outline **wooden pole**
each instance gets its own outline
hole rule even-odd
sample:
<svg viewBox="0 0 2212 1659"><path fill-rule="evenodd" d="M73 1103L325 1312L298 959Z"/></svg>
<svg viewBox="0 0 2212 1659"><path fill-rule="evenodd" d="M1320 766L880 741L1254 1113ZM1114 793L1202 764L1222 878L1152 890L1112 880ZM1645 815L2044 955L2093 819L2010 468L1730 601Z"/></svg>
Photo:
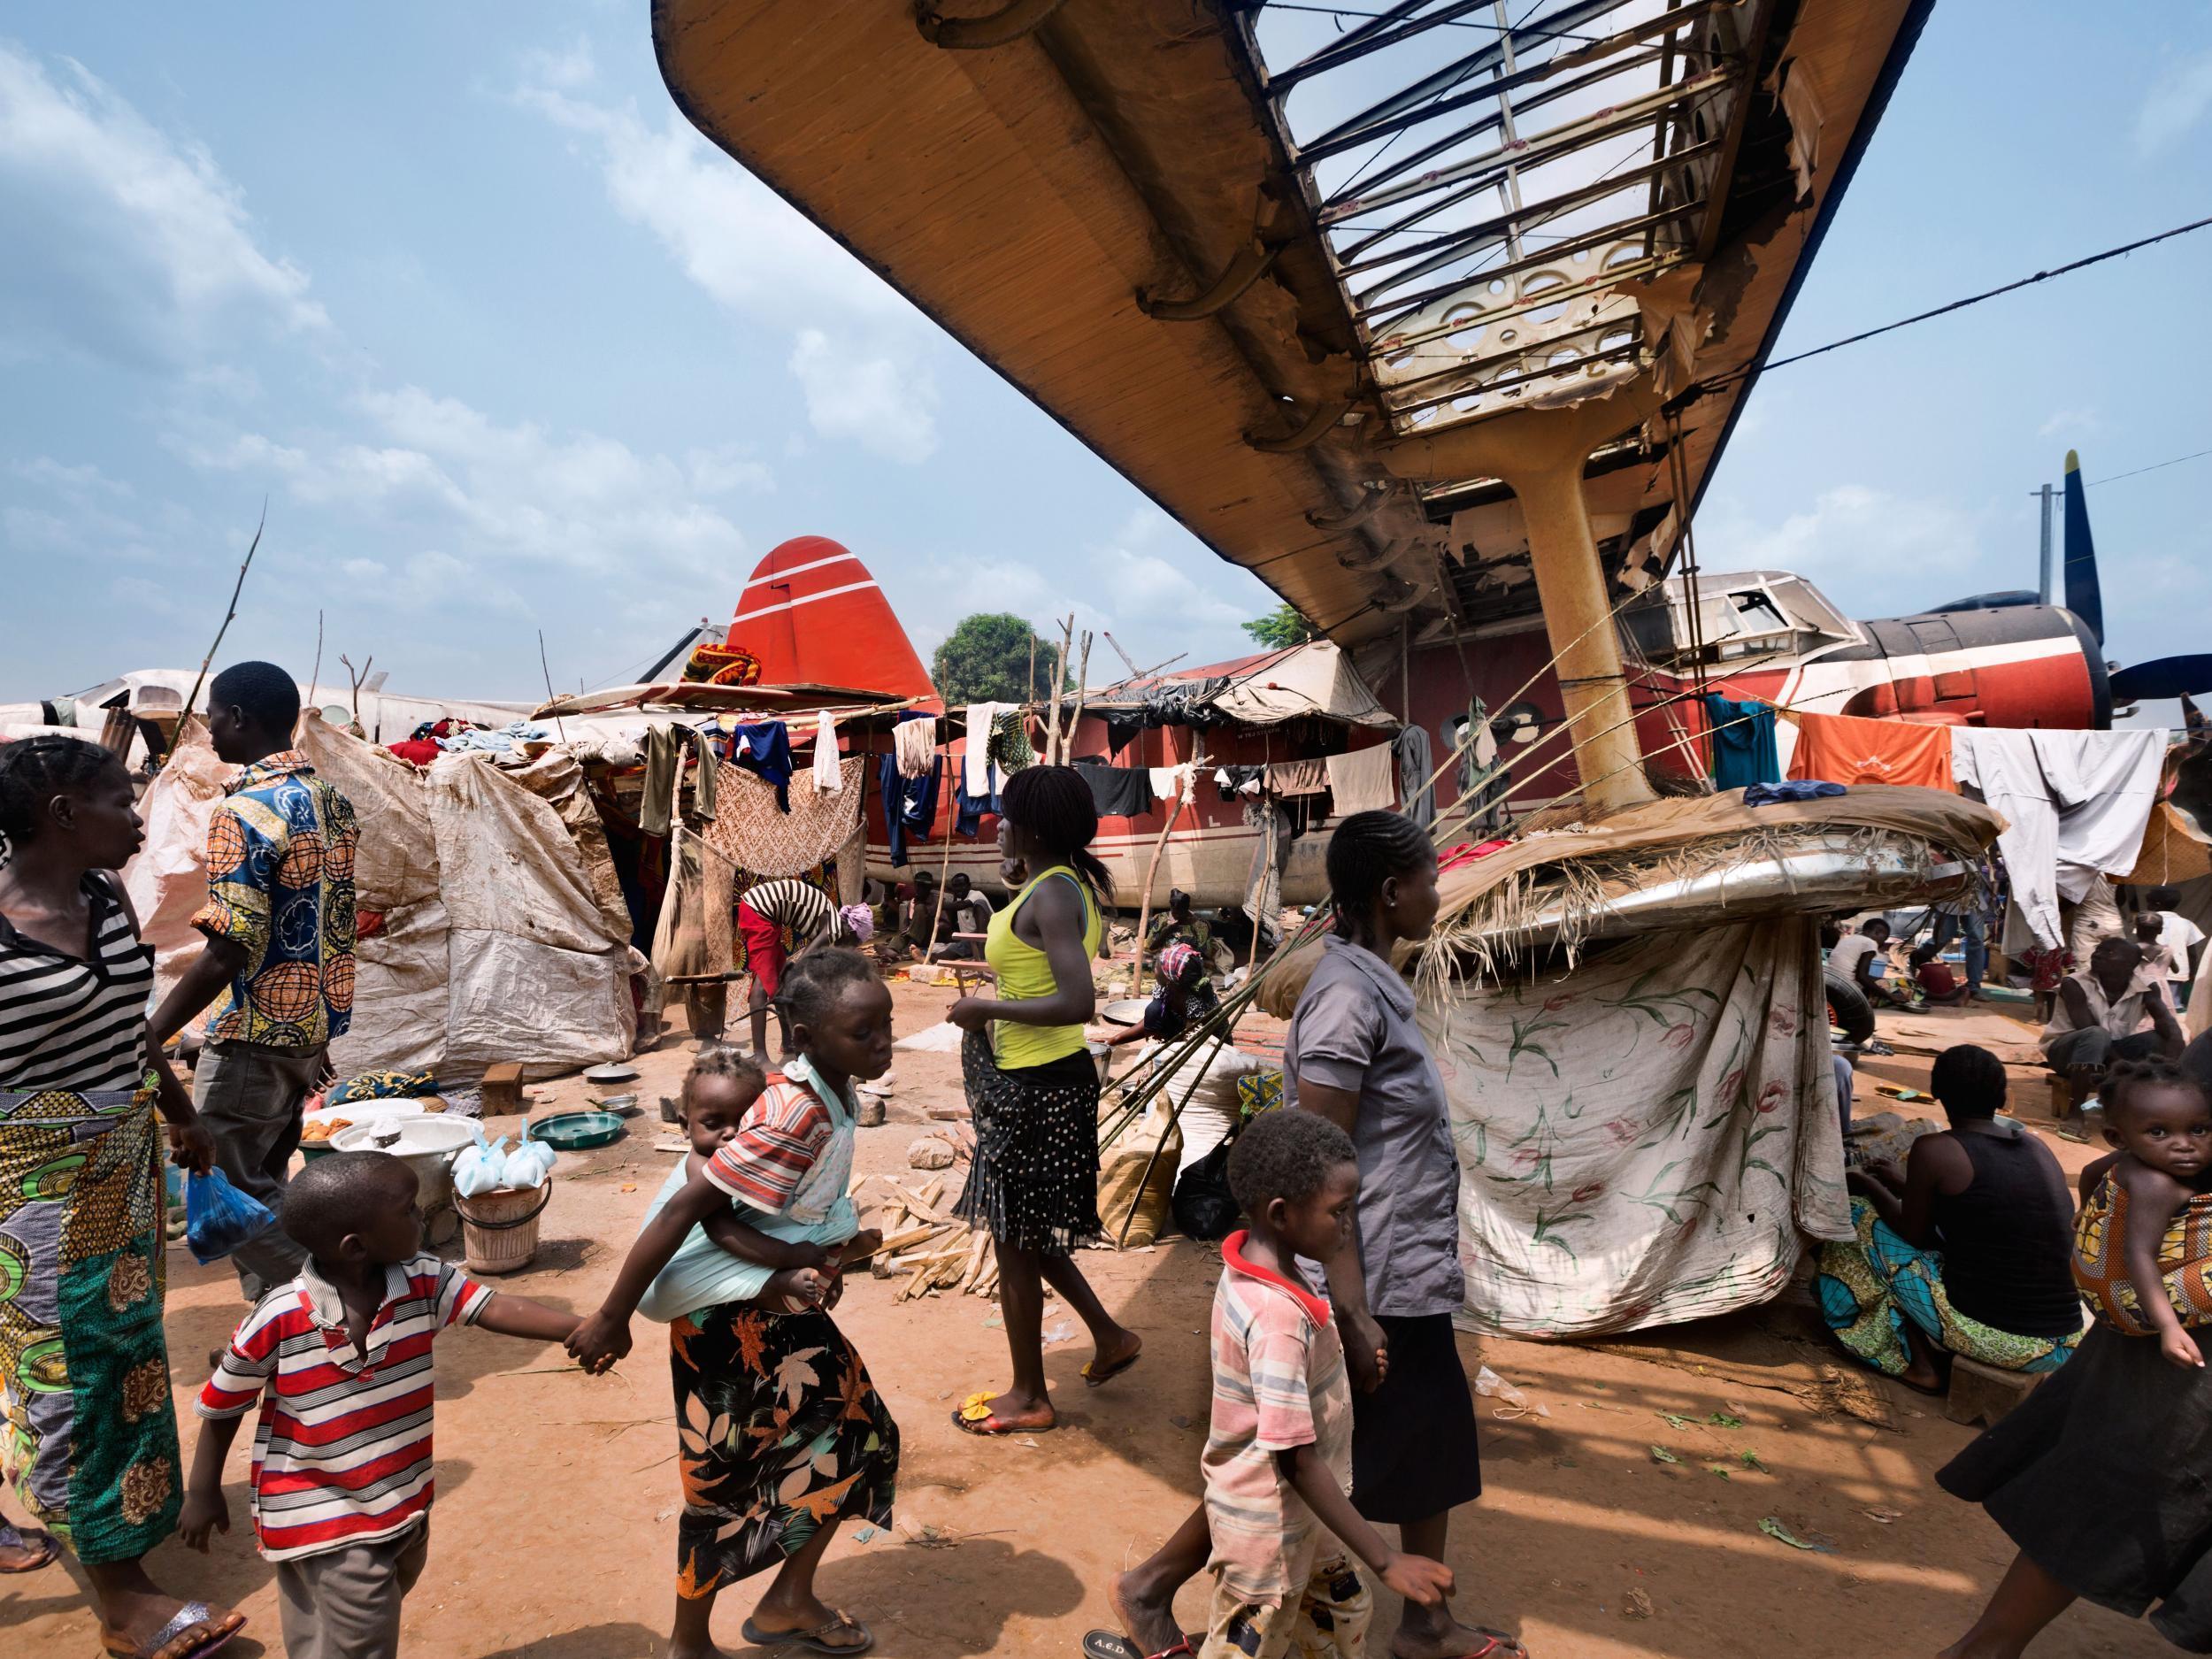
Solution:
<svg viewBox="0 0 2212 1659"><path fill-rule="evenodd" d="M552 686L542 629L536 630L541 654L541 670L544 675L549 703L557 703L558 699ZM562 742L565 744L565 724L557 711L555 716L557 726Z"/></svg>
<svg viewBox="0 0 2212 1659"><path fill-rule="evenodd" d="M185 714L190 713L208 677L211 664L230 624L235 618L237 603L246 575L257 550L265 524L266 499L265 495L260 519L239 571L226 615L205 657L184 706Z"/></svg>
<svg viewBox="0 0 2212 1659"><path fill-rule="evenodd" d="M318 614L318 635L314 663L307 694L309 700L313 701L318 695L320 661L323 650L324 638L324 611L319 608Z"/></svg>
<svg viewBox="0 0 2212 1659"><path fill-rule="evenodd" d="M1072 613L1063 626L1063 640L1056 650L1054 677L1048 707L1048 724L1046 756L1046 764L1058 764L1058 724L1069 647L1071 640L1074 618Z"/></svg>
<svg viewBox="0 0 2212 1659"><path fill-rule="evenodd" d="M958 818L956 803L946 823L939 881L933 907L930 935L924 952L924 964L927 964L936 943L945 905L949 871L949 862L955 833L954 826Z"/></svg>
<svg viewBox="0 0 2212 1659"><path fill-rule="evenodd" d="M1133 997L1141 994L1142 971L1145 964L1145 941L1156 872L1165 844L1192 793L1195 771L1187 775L1169 808L1166 818L1151 851L1146 872L1134 948L1129 993Z"/></svg>
<svg viewBox="0 0 2212 1659"><path fill-rule="evenodd" d="M1092 634L1087 630L1081 637L1080 654L1074 704L1064 737L1060 746L1062 763L1071 758L1073 740L1086 705L1087 684L1087 665L1092 642Z"/></svg>

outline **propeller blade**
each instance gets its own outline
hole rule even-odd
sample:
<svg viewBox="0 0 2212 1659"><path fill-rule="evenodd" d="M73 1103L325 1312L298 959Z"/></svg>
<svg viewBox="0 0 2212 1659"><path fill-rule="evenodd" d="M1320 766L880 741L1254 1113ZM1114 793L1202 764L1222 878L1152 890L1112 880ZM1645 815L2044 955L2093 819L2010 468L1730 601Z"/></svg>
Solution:
<svg viewBox="0 0 2212 1659"><path fill-rule="evenodd" d="M2101 646L2105 641L2100 585L2078 453L2070 449L2067 454L2064 471L2063 576L2064 606L2085 623Z"/></svg>
<svg viewBox="0 0 2212 1659"><path fill-rule="evenodd" d="M2109 679L2115 702L2159 700L2212 693L2212 654L2192 654L2161 658L2116 670Z"/></svg>

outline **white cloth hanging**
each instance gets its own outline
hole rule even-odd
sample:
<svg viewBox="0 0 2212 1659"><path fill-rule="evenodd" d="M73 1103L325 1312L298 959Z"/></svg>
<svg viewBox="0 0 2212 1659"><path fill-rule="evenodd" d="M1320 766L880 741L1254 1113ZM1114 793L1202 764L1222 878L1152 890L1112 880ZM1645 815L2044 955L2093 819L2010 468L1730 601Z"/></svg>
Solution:
<svg viewBox="0 0 2212 1659"><path fill-rule="evenodd" d="M1016 710L1016 703L984 702L969 704L966 712L966 740L963 760L963 790L970 796L996 794L1007 774L989 763L988 751L994 724L1001 715Z"/></svg>
<svg viewBox="0 0 2212 1659"><path fill-rule="evenodd" d="M1176 766L1148 768L1151 791L1156 801L1179 797L1185 793L1193 770L1188 764Z"/></svg>
<svg viewBox="0 0 2212 1659"><path fill-rule="evenodd" d="M922 777L929 772L935 756L937 740L935 718L925 716L902 721L893 728L895 761L900 776L910 779Z"/></svg>
<svg viewBox="0 0 2212 1659"><path fill-rule="evenodd" d="M826 710L817 712L812 772L814 786L818 793L839 794L842 787L835 723L831 713Z"/></svg>
<svg viewBox="0 0 2212 1659"><path fill-rule="evenodd" d="M1951 730L1954 779L2001 814L2008 826L1998 837L2013 895L2006 949L2024 949L2024 933L2047 948L2058 949L2065 938L2059 902L2080 902L2101 873L2124 875L2133 868L2159 786L2167 733L2163 730L2107 732L2000 729L1960 726Z"/></svg>

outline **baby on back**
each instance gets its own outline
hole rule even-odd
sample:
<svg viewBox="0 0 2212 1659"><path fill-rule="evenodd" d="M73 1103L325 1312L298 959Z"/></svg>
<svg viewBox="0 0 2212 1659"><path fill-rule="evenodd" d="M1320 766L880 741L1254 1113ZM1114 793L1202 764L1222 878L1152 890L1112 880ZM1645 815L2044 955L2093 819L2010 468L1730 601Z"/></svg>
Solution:
<svg viewBox="0 0 2212 1659"><path fill-rule="evenodd" d="M849 1179L849 1152L841 1168L817 1170L780 1211L757 1209L733 1194L731 1204L690 1231L681 1247L656 1277L638 1307L647 1317L668 1324L703 1306L774 1297L793 1312L820 1302L830 1281L822 1270L858 1231L855 1209L846 1191ZM733 1049L718 1048L702 1054L685 1078L680 1099L690 1150L673 1171L647 1213L647 1222L711 1161L717 1150L746 1130L749 1115L772 1083L759 1065ZM772 1134L763 1125L754 1125L752 1133Z"/></svg>
<svg viewBox="0 0 2212 1659"><path fill-rule="evenodd" d="M2190 1329L2212 1325L2212 1107L2200 1083L2165 1061L2147 1061L2111 1066L2103 1087L2108 1138L2120 1149L2088 1165L2081 1178L2082 1209L2077 1223L2074 1270L2077 1284L2098 1317L2129 1334L2158 1337L2162 1356L2176 1365L2200 1367L2207 1362Z"/></svg>

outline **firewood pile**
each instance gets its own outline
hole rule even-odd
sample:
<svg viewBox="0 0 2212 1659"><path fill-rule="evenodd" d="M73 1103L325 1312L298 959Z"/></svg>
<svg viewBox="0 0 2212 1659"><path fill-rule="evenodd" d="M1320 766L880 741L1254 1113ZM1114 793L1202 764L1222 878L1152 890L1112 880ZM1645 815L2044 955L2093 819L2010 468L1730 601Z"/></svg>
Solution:
<svg viewBox="0 0 2212 1659"><path fill-rule="evenodd" d="M865 1189L874 1188L866 1201L879 1206L872 1224L881 1230L885 1240L870 1260L871 1272L878 1279L902 1281L895 1300L903 1302L943 1294L996 1296L999 1273L989 1234L951 1215L948 1188L955 1184L943 1177L898 1179L886 1174L863 1178L852 1189L857 1202Z"/></svg>

